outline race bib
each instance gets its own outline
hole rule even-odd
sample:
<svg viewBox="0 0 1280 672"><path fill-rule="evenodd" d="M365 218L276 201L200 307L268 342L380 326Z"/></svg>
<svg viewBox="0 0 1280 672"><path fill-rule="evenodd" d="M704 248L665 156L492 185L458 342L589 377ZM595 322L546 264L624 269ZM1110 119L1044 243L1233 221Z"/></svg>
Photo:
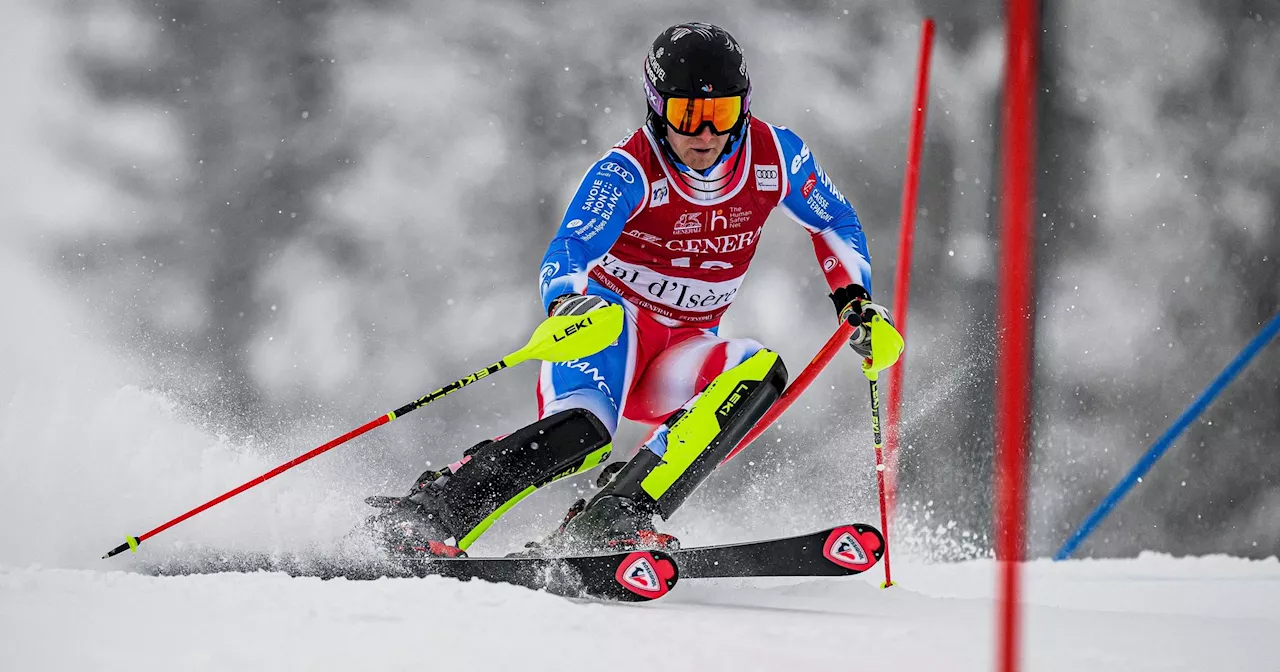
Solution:
<svg viewBox="0 0 1280 672"><path fill-rule="evenodd" d="M714 311L728 306L733 300L743 280L742 276L719 282L709 282L691 278L672 277L658 272L641 265L624 262L611 255L606 254L600 263L601 270L643 299L676 311L702 313Z"/></svg>

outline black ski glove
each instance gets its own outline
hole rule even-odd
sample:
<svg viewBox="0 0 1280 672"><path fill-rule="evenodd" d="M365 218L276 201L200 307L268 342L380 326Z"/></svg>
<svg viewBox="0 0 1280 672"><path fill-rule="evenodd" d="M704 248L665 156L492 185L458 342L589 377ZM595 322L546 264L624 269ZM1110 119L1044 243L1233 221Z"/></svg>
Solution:
<svg viewBox="0 0 1280 672"><path fill-rule="evenodd" d="M887 322L892 323L889 311L883 306L872 302L869 293L859 284L851 284L833 291L829 296L832 300L841 321L848 321L855 328L849 339L850 346L857 354L865 359L872 359L872 347L869 328L864 325L869 323L873 314L878 314Z"/></svg>
<svg viewBox="0 0 1280 672"><path fill-rule="evenodd" d="M600 297L591 295L565 294L553 300L549 307L549 316L580 315L610 305L608 301Z"/></svg>

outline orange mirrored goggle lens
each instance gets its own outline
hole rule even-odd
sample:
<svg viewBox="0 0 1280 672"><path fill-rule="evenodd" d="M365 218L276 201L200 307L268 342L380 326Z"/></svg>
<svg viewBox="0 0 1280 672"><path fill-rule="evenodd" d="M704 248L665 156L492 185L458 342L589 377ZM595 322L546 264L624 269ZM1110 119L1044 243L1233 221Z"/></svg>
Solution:
<svg viewBox="0 0 1280 672"><path fill-rule="evenodd" d="M665 118L670 127L679 133L687 135L696 135L704 125L710 125L714 133L721 135L728 133L736 126L742 114L743 97L739 96L714 98L667 98L665 108Z"/></svg>

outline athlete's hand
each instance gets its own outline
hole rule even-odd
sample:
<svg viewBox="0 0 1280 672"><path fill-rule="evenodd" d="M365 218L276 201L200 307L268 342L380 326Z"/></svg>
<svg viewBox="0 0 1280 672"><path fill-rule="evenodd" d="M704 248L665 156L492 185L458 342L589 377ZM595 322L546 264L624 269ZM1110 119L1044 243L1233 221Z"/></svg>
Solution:
<svg viewBox="0 0 1280 672"><path fill-rule="evenodd" d="M589 295L565 294L553 300L549 307L549 316L580 315L609 306L609 302L599 296Z"/></svg>
<svg viewBox="0 0 1280 672"><path fill-rule="evenodd" d="M841 321L848 321L855 328L849 339L850 347L864 359L873 359L873 352L870 332L873 315L878 315L892 326L892 320L888 310L884 306L872 302L870 295L864 288L855 283L836 290L829 295L833 302Z"/></svg>

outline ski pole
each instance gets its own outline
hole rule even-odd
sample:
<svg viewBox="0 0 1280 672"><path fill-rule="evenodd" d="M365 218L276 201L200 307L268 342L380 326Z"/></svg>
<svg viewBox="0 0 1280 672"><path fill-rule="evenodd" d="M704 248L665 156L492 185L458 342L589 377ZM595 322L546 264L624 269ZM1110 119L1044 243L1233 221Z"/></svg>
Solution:
<svg viewBox="0 0 1280 672"><path fill-rule="evenodd" d="M876 315L872 322L877 326L884 325L888 328L871 329L874 352L894 353L881 362L864 361L863 370L870 382L876 466L882 533L885 540L885 553L884 557L886 573L885 587L892 585L888 559L888 527L887 522L883 450L877 381L879 372L895 364L903 348L902 337L891 324ZM805 368L736 447L722 460L722 464L728 461L748 446L788 409L843 347L855 327L845 320Z"/></svg>
<svg viewBox="0 0 1280 672"><path fill-rule="evenodd" d="M723 459L721 464L726 463L749 445L770 426L791 406L842 348L849 338L855 328L846 321L842 323L817 354L786 389L780 397L735 448Z"/></svg>
<svg viewBox="0 0 1280 672"><path fill-rule="evenodd" d="M104 559L129 550L136 552L138 544L212 507L375 428L388 423L440 398L509 367L533 359L557 362L588 356L600 351L616 340L623 330L624 313L620 305L611 305L605 308L576 316L556 316L548 318L536 329L526 345L491 365L455 381L363 425L273 469L139 536L127 536L125 542L105 554Z"/></svg>
<svg viewBox="0 0 1280 672"><path fill-rule="evenodd" d="M889 534L886 501L885 467L883 452L883 437L881 429L880 404L877 379L871 378L869 382L870 390L875 462L881 525L882 534L885 540L885 547L883 561L885 579L881 587L886 588L892 585L889 555Z"/></svg>
<svg viewBox="0 0 1280 672"><path fill-rule="evenodd" d="M884 359L864 359L862 369L869 381L876 474L882 532L885 542L883 561L885 576L885 580L881 587L885 588L894 585L891 579L888 519L886 504L886 480L880 408L880 398L878 390L878 376L880 372L892 366L900 357L903 347L903 338L894 326L876 313L866 325L871 335L873 355L885 354Z"/></svg>

